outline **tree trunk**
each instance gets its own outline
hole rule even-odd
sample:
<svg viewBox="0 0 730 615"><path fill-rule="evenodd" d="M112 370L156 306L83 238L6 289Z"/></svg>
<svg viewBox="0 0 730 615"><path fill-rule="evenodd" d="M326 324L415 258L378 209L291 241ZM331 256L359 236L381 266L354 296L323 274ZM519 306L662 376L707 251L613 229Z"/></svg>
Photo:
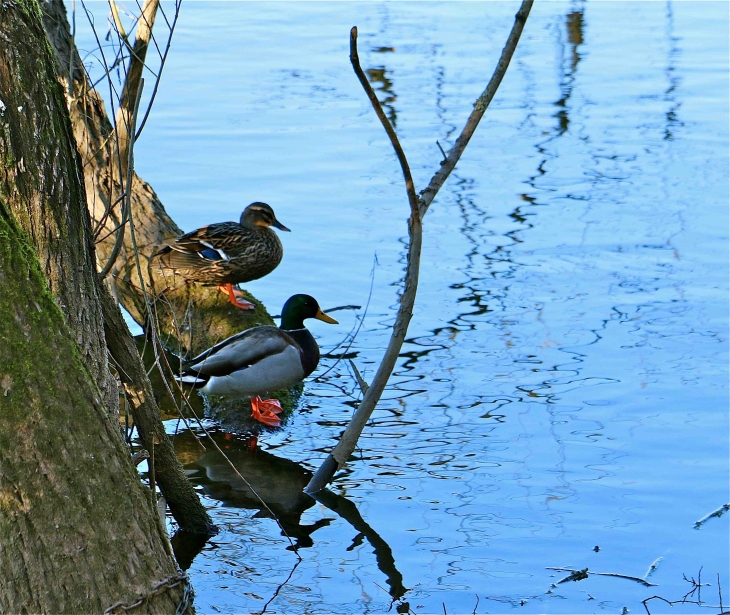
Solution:
<svg viewBox="0 0 730 615"><path fill-rule="evenodd" d="M116 421L106 415L105 408L60 310L45 283L33 247L12 216L3 198L0 202L0 340L0 472L0 612L101 613L118 602L130 605L146 595L145 612L170 613L179 605L185 593L149 491L142 486L131 463ZM15 17L27 18L27 6L0 9L1 27L7 34L8 12L16 12ZM161 594L149 596L155 586L168 579Z"/></svg>
<svg viewBox="0 0 730 615"><path fill-rule="evenodd" d="M0 165L0 182L9 207L32 241L55 296L79 345L85 365L102 392L104 405L118 411L119 391L115 381L111 381L107 361L106 321L115 317L121 322L118 306L107 304L103 315L100 296L106 293L96 278L94 251L80 164L61 88L54 70L54 56L40 22L32 22L33 9L37 12L37 4L28 0L26 10L11 4L3 14L0 30L5 35L0 43L0 90L5 107L4 121L0 126L0 145L6 153ZM160 487L181 526L194 533L211 533L212 523L173 455L161 454L155 458ZM155 424L155 429L141 434L145 446L151 450L159 440L161 450L173 450L166 438L153 397L149 391L146 397L134 393L132 407L140 424ZM150 388L138 355L116 357L112 352L128 393L130 384L127 374L131 373L143 379L131 384L138 392ZM115 332L128 338L115 340L114 349L133 343L126 327L116 327Z"/></svg>
<svg viewBox="0 0 730 615"><path fill-rule="evenodd" d="M32 45L41 44L47 49L46 41L20 34L21 29L31 27L29 15L36 4L20 2L3 6L0 29L5 35L0 42L1 97L3 110L0 119L0 144L5 154L0 166L0 191L19 222L29 235L35 247L43 271L57 302L68 318L68 323L81 352L81 359L100 389L105 407L113 414L118 414L119 390L109 371L103 333L103 321L96 295L96 282L88 215L75 205L84 194L69 122L60 120L66 115L53 72L44 64L43 57ZM12 139L22 133L34 136L28 139ZM51 144L53 156L46 149ZM19 23L21 14L26 23Z"/></svg>
<svg viewBox="0 0 730 615"><path fill-rule="evenodd" d="M149 612L170 612L188 600L187 582L179 575L151 493L142 486L123 443L116 414L109 417L98 384L107 382L106 348L82 174L61 89L54 70L53 58L36 0L10 0L0 6L0 288L0 500L0 612L95 612L137 604ZM119 403L115 385L113 398Z"/></svg>
<svg viewBox="0 0 730 615"><path fill-rule="evenodd" d="M110 384L102 322L81 173L60 85L56 79L51 52L43 30L39 8L35 0L8 0L0 6L0 275L0 535L0 612L94 613L139 602L146 612L171 612L187 599L187 582L180 578L150 492L141 485L121 437L117 417L106 412L110 398L117 398L116 387Z"/></svg>

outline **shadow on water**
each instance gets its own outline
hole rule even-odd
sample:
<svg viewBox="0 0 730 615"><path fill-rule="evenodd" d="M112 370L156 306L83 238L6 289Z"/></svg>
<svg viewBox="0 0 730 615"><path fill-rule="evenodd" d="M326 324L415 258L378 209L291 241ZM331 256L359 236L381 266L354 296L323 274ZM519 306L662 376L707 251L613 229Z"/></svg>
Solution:
<svg viewBox="0 0 730 615"><path fill-rule="evenodd" d="M174 442L177 455L183 463L188 477L194 485L201 487L206 496L226 506L257 511L253 518L275 518L281 529L293 542L287 549L294 550L312 547L314 543L312 536L316 531L331 524L334 518L324 517L311 524L302 523L301 515L318 501L351 525L357 532L348 550L352 550L366 540L372 545L378 567L385 576L393 600L399 600L406 592L402 575L396 567L392 550L385 540L364 520L353 502L328 490L318 493L314 499L302 491L313 475L310 471L294 461L274 455L259 448L255 437L243 437L217 431L208 432L234 466L235 471L228 462L205 438L200 439L208 450L204 451L192 432L186 431L175 437ZM182 569L187 570L207 543L199 537L179 530L172 539L173 550Z"/></svg>

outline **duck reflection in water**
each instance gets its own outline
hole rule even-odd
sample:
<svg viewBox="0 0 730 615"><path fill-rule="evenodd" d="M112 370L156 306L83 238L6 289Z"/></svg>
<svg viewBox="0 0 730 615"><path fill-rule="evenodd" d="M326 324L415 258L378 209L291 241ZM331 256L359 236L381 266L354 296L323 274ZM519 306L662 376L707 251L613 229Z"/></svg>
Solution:
<svg viewBox="0 0 730 615"><path fill-rule="evenodd" d="M225 506L258 511L253 518L277 518L282 529L295 543L287 549L312 547L313 543L311 534L320 528L329 525L333 518L323 518L312 524L301 524L301 514L317 502L302 492L313 474L295 462L271 454L258 448L255 438L210 431L211 436L245 480L240 477L218 451L211 445L203 442L208 450L204 452L191 433L187 431L175 437L175 449L185 468L189 480L202 488L206 496L219 501Z"/></svg>
<svg viewBox="0 0 730 615"><path fill-rule="evenodd" d="M206 495L226 506L256 510L255 518L277 518L282 529L295 543L288 550L311 547L314 543L311 536L317 530L330 524L335 518L323 518L312 524L301 524L301 515L318 501L352 526L357 532L349 551L366 539L373 549L378 567L384 574L393 600L399 600L406 592L401 574L396 567L391 547L361 516L354 503L325 489L311 497L303 492L313 473L294 461L279 457L258 448L255 437L241 436L215 431L208 432L245 480L241 479L219 452L204 437L202 441L208 450L204 452L191 432L185 431L174 438L176 452L182 463L191 482L203 488ZM173 550L181 568L186 571L206 543L205 539L179 530L172 539Z"/></svg>

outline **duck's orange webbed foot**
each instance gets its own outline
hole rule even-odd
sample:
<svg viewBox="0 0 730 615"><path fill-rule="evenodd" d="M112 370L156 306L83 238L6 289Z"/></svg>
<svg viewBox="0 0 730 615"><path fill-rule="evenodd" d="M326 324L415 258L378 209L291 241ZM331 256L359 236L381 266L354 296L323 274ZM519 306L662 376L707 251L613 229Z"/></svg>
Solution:
<svg viewBox="0 0 730 615"><path fill-rule="evenodd" d="M256 308L255 304L244 299L241 291L233 288L232 284L228 283L223 285L218 286L218 290L228 295L229 297L229 303L233 304L236 307L243 310L252 310Z"/></svg>
<svg viewBox="0 0 730 615"><path fill-rule="evenodd" d="M281 423L281 419L276 415L281 413L282 409L278 400L272 399L262 400L259 396L251 397L252 418L270 427L279 427Z"/></svg>

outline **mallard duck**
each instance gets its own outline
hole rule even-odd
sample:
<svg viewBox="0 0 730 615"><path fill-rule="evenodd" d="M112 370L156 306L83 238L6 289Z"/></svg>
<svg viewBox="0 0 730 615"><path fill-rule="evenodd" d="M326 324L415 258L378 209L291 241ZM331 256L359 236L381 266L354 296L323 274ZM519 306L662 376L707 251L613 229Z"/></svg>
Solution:
<svg viewBox="0 0 730 615"><path fill-rule="evenodd" d="M336 320L325 314L312 296L298 293L287 300L282 309L281 326L258 326L232 336L202 353L187 363L177 381L192 385L206 394L251 396L252 417L260 422L273 427L279 426L281 422L277 415L281 412L281 404L275 399L262 400L260 394L288 387L302 380L316 369L320 355L316 341L303 322L306 318L314 318L332 324L339 324Z"/></svg>
<svg viewBox="0 0 730 615"><path fill-rule="evenodd" d="M228 294L230 303L242 309L253 309L255 305L242 299L242 295L232 285L261 278L275 269L283 257L283 247L276 233L271 230L271 226L283 231L290 230L277 220L272 208L267 203L255 202L247 206L241 215L240 222L227 222L212 224L182 235L172 244L164 247L155 254L161 266L173 270L187 280L210 285L218 285L219 290Z"/></svg>

